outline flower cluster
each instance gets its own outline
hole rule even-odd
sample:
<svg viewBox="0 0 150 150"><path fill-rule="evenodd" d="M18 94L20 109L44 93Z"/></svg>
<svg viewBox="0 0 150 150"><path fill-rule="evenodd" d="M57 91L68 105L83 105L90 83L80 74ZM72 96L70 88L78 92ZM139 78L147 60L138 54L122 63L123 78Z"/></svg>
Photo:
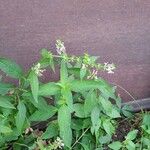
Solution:
<svg viewBox="0 0 150 150"><path fill-rule="evenodd" d="M33 67L32 70L34 71L37 76L42 76L42 74L45 70L44 68L42 71L41 67L41 64L39 63Z"/></svg>
<svg viewBox="0 0 150 150"><path fill-rule="evenodd" d="M53 144L55 148L56 149L60 148L61 150L64 146L64 144L62 140L58 137L57 138L54 142Z"/></svg>
<svg viewBox="0 0 150 150"><path fill-rule="evenodd" d="M110 74L115 72L113 70L116 68L114 64L112 63L113 64L104 63L104 70L105 70Z"/></svg>
<svg viewBox="0 0 150 150"><path fill-rule="evenodd" d="M56 39L56 45L55 43L56 47L57 53L60 55L64 53L66 53L66 48L65 50L64 42L62 42L62 41L58 39L57 41Z"/></svg>
<svg viewBox="0 0 150 150"><path fill-rule="evenodd" d="M94 80L98 79L97 75L98 71L97 70L93 70L91 74L88 76L87 75L87 79L96 79Z"/></svg>

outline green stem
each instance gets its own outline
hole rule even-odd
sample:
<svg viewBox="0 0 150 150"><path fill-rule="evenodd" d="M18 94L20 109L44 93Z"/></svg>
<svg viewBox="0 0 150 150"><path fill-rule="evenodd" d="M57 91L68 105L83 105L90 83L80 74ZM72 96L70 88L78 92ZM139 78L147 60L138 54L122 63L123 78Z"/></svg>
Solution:
<svg viewBox="0 0 150 150"><path fill-rule="evenodd" d="M25 147L29 148L27 145L15 142L14 144L15 144Z"/></svg>
<svg viewBox="0 0 150 150"><path fill-rule="evenodd" d="M84 135L90 128L90 127L86 129L82 134L75 142L72 146L71 149L75 146Z"/></svg>

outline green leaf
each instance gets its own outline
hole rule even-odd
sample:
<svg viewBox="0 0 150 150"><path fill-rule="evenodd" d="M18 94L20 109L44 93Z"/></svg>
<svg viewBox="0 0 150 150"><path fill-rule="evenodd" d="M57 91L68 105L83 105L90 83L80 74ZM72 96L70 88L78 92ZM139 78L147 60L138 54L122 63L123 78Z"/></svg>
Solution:
<svg viewBox="0 0 150 150"><path fill-rule="evenodd" d="M110 87L110 85L108 86L105 85L105 87L101 86L100 85L99 89L104 97L107 99L112 98L112 99L116 99L115 92L113 87Z"/></svg>
<svg viewBox="0 0 150 150"><path fill-rule="evenodd" d="M11 84L4 83L0 82L0 94L3 95L7 94L9 91L13 89L13 85Z"/></svg>
<svg viewBox="0 0 150 150"><path fill-rule="evenodd" d="M60 91L60 86L56 85L56 83L52 82L46 84L40 85L39 89L38 93L39 91L38 95L39 93L39 96L46 96L55 95L59 93Z"/></svg>
<svg viewBox="0 0 150 150"><path fill-rule="evenodd" d="M38 78L37 75L33 72L35 71L31 71L29 75L29 80L31 87L31 89L33 97L38 104L38 98L39 84Z"/></svg>
<svg viewBox="0 0 150 150"><path fill-rule="evenodd" d="M80 131L78 130L84 129L83 124L83 120L81 119L72 119L71 126L72 129L76 130Z"/></svg>
<svg viewBox="0 0 150 150"><path fill-rule="evenodd" d="M4 72L9 76L15 78L20 78L21 77L23 73L22 74L22 70L18 64L17 64L13 61L9 59L4 58L0 58L0 69Z"/></svg>
<svg viewBox="0 0 150 150"><path fill-rule="evenodd" d="M85 150L90 150L89 146L84 143L80 143L84 149Z"/></svg>
<svg viewBox="0 0 150 150"><path fill-rule="evenodd" d="M73 80L70 84L71 90L75 92L80 92L87 91L93 89L98 89L100 85L100 82L99 82L92 80Z"/></svg>
<svg viewBox="0 0 150 150"><path fill-rule="evenodd" d="M12 103L11 105L10 99L11 101L10 97L6 96L0 96L0 107L6 108L15 109L15 107L14 107Z"/></svg>
<svg viewBox="0 0 150 150"><path fill-rule="evenodd" d="M99 100L102 105L103 108L105 113L112 118L117 118L121 117L119 112L117 108L114 106L112 104L109 100L102 98L104 97L99 97Z"/></svg>
<svg viewBox="0 0 150 150"><path fill-rule="evenodd" d="M50 122L45 132L43 133L42 138L43 139L49 139L54 137L58 135L58 124L57 123L53 121L54 122Z"/></svg>
<svg viewBox="0 0 150 150"><path fill-rule="evenodd" d="M112 108L110 112L106 112L108 113L106 114L112 118L117 118L121 117L120 114L119 110L114 106L112 106Z"/></svg>
<svg viewBox="0 0 150 150"><path fill-rule="evenodd" d="M45 121L50 118L57 112L57 108L51 105L47 105L49 106L45 107L44 111L43 109L40 109L36 111L30 116L29 120L32 121Z"/></svg>
<svg viewBox="0 0 150 150"><path fill-rule="evenodd" d="M66 102L67 105L71 112L73 112L73 102L72 93L69 88L65 87L67 88L63 88L61 89L61 93Z"/></svg>
<svg viewBox="0 0 150 150"><path fill-rule="evenodd" d="M142 144L145 145L149 146L150 140L148 137L142 137L141 140Z"/></svg>
<svg viewBox="0 0 150 150"><path fill-rule="evenodd" d="M81 67L80 72L80 78L81 80L85 77L87 70L88 69L84 68L82 69Z"/></svg>
<svg viewBox="0 0 150 150"><path fill-rule="evenodd" d="M65 146L69 147L71 146L72 138L71 122L71 114L69 108L65 105L63 105L63 107L62 105L58 111L58 122L60 131L60 135L63 140L63 141L65 145Z"/></svg>
<svg viewBox="0 0 150 150"><path fill-rule="evenodd" d="M142 124L145 125L150 126L150 114L146 113L144 114L143 115L143 119Z"/></svg>
<svg viewBox="0 0 150 150"><path fill-rule="evenodd" d="M125 140L134 140L136 138L138 131L139 130L132 130L134 131L130 131L125 138L127 139Z"/></svg>
<svg viewBox="0 0 150 150"><path fill-rule="evenodd" d="M97 104L97 99L95 91L91 90L93 91L88 92L88 93L85 100L84 105L84 111L86 115L90 115L92 110L93 110L93 109Z"/></svg>
<svg viewBox="0 0 150 150"><path fill-rule="evenodd" d="M107 112L110 112L112 109L112 105L110 101L106 99L105 100L102 96L98 98L100 99L99 100L102 105L103 109Z"/></svg>
<svg viewBox="0 0 150 150"><path fill-rule="evenodd" d="M135 150L136 146L132 141L128 141L127 145L126 146L127 149L130 150Z"/></svg>
<svg viewBox="0 0 150 150"><path fill-rule="evenodd" d="M60 79L62 83L66 83L68 79L68 73L66 63L63 59L61 62L60 75Z"/></svg>
<svg viewBox="0 0 150 150"><path fill-rule="evenodd" d="M49 64L50 66L51 67L53 71L55 71L54 64L53 56L51 52L44 48L41 50L42 60L40 62L42 65L43 66L47 67ZM45 65L44 66L44 64L45 64Z"/></svg>
<svg viewBox="0 0 150 150"><path fill-rule="evenodd" d="M68 73L72 75L72 74L77 78L81 77L80 76L80 68L68 68Z"/></svg>
<svg viewBox="0 0 150 150"><path fill-rule="evenodd" d="M53 71L54 73L55 71L54 60L52 54L49 61L50 68L51 67Z"/></svg>
<svg viewBox="0 0 150 150"><path fill-rule="evenodd" d="M18 107L17 105L18 111L16 118L16 126L19 132L20 133L21 133L25 122L26 114L26 108L23 102L19 102Z"/></svg>
<svg viewBox="0 0 150 150"><path fill-rule="evenodd" d="M5 135L5 141L9 142L12 141L17 140L19 135L20 135L16 127L11 129L13 131L6 134Z"/></svg>
<svg viewBox="0 0 150 150"><path fill-rule="evenodd" d="M121 142L117 141L114 142L108 145L111 149L115 150L119 150L122 146Z"/></svg>
<svg viewBox="0 0 150 150"><path fill-rule="evenodd" d="M101 144L105 144L110 142L111 140L111 136L107 134L104 136L100 136L99 141Z"/></svg>
<svg viewBox="0 0 150 150"><path fill-rule="evenodd" d="M133 107L130 105L124 105L122 108L122 112L124 116L128 117L132 117L133 115L132 110L133 112Z"/></svg>
<svg viewBox="0 0 150 150"><path fill-rule="evenodd" d="M84 112L84 105L80 103L77 103L73 105L75 113L75 117L76 116L80 118L85 118L86 116Z"/></svg>
<svg viewBox="0 0 150 150"><path fill-rule="evenodd" d="M112 124L110 120L111 119L105 119L103 122L103 127L107 134L111 136L115 131L115 128Z"/></svg>
<svg viewBox="0 0 150 150"><path fill-rule="evenodd" d="M49 56L49 51L47 49L43 48L42 50L41 48L41 54L43 58L49 58L50 54Z"/></svg>
<svg viewBox="0 0 150 150"><path fill-rule="evenodd" d="M101 124L101 121L99 117L100 117L100 110L97 106L95 107L94 107L91 113L92 129L91 127L91 130L92 134L93 134L95 130L96 133L99 129Z"/></svg>
<svg viewBox="0 0 150 150"><path fill-rule="evenodd" d="M12 132L11 128L8 127L3 125L0 125L0 133L3 133L4 134Z"/></svg>

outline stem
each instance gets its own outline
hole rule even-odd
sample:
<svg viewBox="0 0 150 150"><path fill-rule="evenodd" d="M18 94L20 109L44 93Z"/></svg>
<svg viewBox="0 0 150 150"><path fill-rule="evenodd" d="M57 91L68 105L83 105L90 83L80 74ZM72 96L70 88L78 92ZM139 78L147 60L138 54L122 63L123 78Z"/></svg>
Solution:
<svg viewBox="0 0 150 150"><path fill-rule="evenodd" d="M72 146L71 149L75 146L84 135L90 128L90 127L86 129L82 134L75 142Z"/></svg>
<svg viewBox="0 0 150 150"><path fill-rule="evenodd" d="M56 55L52 55L53 57L58 58L64 58L62 56Z"/></svg>
<svg viewBox="0 0 150 150"><path fill-rule="evenodd" d="M22 146L29 148L27 145L15 142L14 144L16 144Z"/></svg>
<svg viewBox="0 0 150 150"><path fill-rule="evenodd" d="M121 86L115 83L111 83L114 85L118 87L127 93L133 100L139 107L140 108L142 113L144 113L144 112L141 106L137 103L135 98L130 94L132 93L130 93L125 89Z"/></svg>

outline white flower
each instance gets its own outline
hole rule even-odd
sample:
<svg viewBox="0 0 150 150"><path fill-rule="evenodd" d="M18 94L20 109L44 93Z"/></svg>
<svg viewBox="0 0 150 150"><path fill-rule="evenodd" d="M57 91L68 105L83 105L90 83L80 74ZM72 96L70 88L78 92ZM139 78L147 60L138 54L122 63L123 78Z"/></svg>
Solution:
<svg viewBox="0 0 150 150"><path fill-rule="evenodd" d="M42 76L42 74L45 70L44 68L42 71L41 67L41 64L39 63L33 67L32 70L34 71L37 76Z"/></svg>
<svg viewBox="0 0 150 150"><path fill-rule="evenodd" d="M87 79L98 79L97 75L98 71L97 70L93 70L91 74L88 76L87 75Z"/></svg>
<svg viewBox="0 0 150 150"><path fill-rule="evenodd" d="M112 63L113 64L104 63L104 70L105 70L110 74L115 72L113 70L115 69L115 65Z"/></svg>
<svg viewBox="0 0 150 150"><path fill-rule="evenodd" d="M57 147L61 149L64 147L64 144L62 140L58 137L57 138L54 142Z"/></svg>
<svg viewBox="0 0 150 150"><path fill-rule="evenodd" d="M86 69L86 65L84 64L83 63L81 69Z"/></svg>
<svg viewBox="0 0 150 150"><path fill-rule="evenodd" d="M57 41L56 39L56 43L55 46L56 44L56 49L57 53L61 55L62 53L66 53L66 48L65 50L64 42L62 42L62 41L58 39Z"/></svg>

